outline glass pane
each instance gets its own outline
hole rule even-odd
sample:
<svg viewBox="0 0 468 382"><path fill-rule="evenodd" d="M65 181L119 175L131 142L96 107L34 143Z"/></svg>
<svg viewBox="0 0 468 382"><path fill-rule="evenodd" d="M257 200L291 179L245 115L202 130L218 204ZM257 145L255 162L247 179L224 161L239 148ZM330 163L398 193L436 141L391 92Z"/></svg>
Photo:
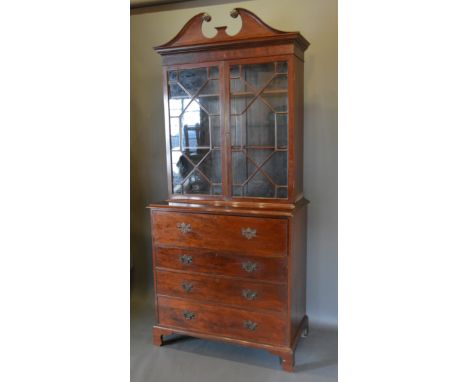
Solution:
<svg viewBox="0 0 468 382"><path fill-rule="evenodd" d="M219 107L219 69L216 65L208 68L199 68L175 70L168 71L168 84L169 106L172 181L173 194L221 194L221 164L220 145L221 141Z"/></svg>
<svg viewBox="0 0 468 382"><path fill-rule="evenodd" d="M172 151L172 177L173 193L179 194L182 193L182 188L181 184L187 175L191 172L194 167L190 161L179 151Z"/></svg>
<svg viewBox="0 0 468 382"><path fill-rule="evenodd" d="M275 64L272 62L268 63L258 64L243 65L242 68L243 73L241 73L241 77L243 77L246 82L257 89L259 89L265 85L275 74Z"/></svg>
<svg viewBox="0 0 468 382"><path fill-rule="evenodd" d="M194 68L196 69L180 70L179 73L179 84L193 97L198 91L204 85L208 78L207 73L207 68Z"/></svg>
<svg viewBox="0 0 468 382"><path fill-rule="evenodd" d="M220 78L219 77L219 71L218 67L214 66L209 68L209 78L214 79Z"/></svg>
<svg viewBox="0 0 468 382"><path fill-rule="evenodd" d="M254 98L253 92L252 94L245 94L238 96L231 96L231 114L234 115L239 115L243 113L247 110L247 108Z"/></svg>
<svg viewBox="0 0 468 382"><path fill-rule="evenodd" d="M183 182L182 188L184 194L210 194L211 190L210 183L203 177L201 173L196 170Z"/></svg>
<svg viewBox="0 0 468 382"><path fill-rule="evenodd" d="M213 80L209 80L203 87L198 94L201 95L219 95L219 80L215 79L211 79Z"/></svg>
<svg viewBox="0 0 468 382"><path fill-rule="evenodd" d="M230 80L230 87L231 93L236 93L234 94L245 92L255 93L255 88L254 88L250 86L243 80L239 78L235 78Z"/></svg>
<svg viewBox="0 0 468 382"><path fill-rule="evenodd" d="M276 120L277 140L277 148L283 149L287 148L288 142L288 114L278 114L277 112L276 116Z"/></svg>
<svg viewBox="0 0 468 382"><path fill-rule="evenodd" d="M270 92L262 94L262 99L276 112L287 112L288 110L288 98L286 93L271 93Z"/></svg>
<svg viewBox="0 0 468 382"><path fill-rule="evenodd" d="M242 185L246 181L247 177L248 170L246 158L243 152L239 151L232 151L232 183L235 185Z"/></svg>
<svg viewBox="0 0 468 382"><path fill-rule="evenodd" d="M215 195L221 195L222 193L222 189L221 185L212 185L212 194Z"/></svg>
<svg viewBox="0 0 468 382"><path fill-rule="evenodd" d="M287 91L288 84L287 75L279 74L278 73L271 81L267 86L265 89L266 92L271 91L277 91L282 90Z"/></svg>
<svg viewBox="0 0 468 382"><path fill-rule="evenodd" d="M177 83L170 83L169 86L169 96L171 99L184 98L190 99L190 97L188 93ZM173 108L171 104L170 106L170 110L174 109ZM178 105L177 101L174 105Z"/></svg>
<svg viewBox="0 0 468 382"><path fill-rule="evenodd" d="M248 148L247 153L250 159L258 165L256 166L260 166L265 163L268 159L270 157L274 154L274 150L272 149L249 149Z"/></svg>
<svg viewBox="0 0 468 382"><path fill-rule="evenodd" d="M278 73L286 73L287 75L288 68L287 66L287 62L277 62L276 71Z"/></svg>
<svg viewBox="0 0 468 382"><path fill-rule="evenodd" d="M211 147L214 148L219 148L221 143L220 119L220 117L218 116L210 116L211 128L211 139L212 137L211 143Z"/></svg>
<svg viewBox="0 0 468 382"><path fill-rule="evenodd" d="M206 149L206 150L199 149L195 150L188 150L188 149L183 151L183 153L187 159L189 159L191 163L196 166L197 165L209 154L210 150Z"/></svg>
<svg viewBox="0 0 468 382"><path fill-rule="evenodd" d="M287 198L288 118L288 89L287 62L270 62L266 63L231 66L230 92L231 96L230 115L230 132L232 172L232 195L239 197Z"/></svg>
<svg viewBox="0 0 468 382"><path fill-rule="evenodd" d="M210 115L219 115L219 100L218 96L210 95L206 95L208 96L201 96L197 97L197 101L198 103L201 107L201 109Z"/></svg>
<svg viewBox="0 0 468 382"><path fill-rule="evenodd" d="M171 81L177 81L178 73L177 71L169 71L168 74L168 80Z"/></svg>
<svg viewBox="0 0 468 382"><path fill-rule="evenodd" d="M234 146L239 147L244 145L245 143L245 115L240 115L242 116L231 116L230 120L231 140L231 146Z"/></svg>
<svg viewBox="0 0 468 382"><path fill-rule="evenodd" d="M246 111L246 122L247 126L246 130L247 134L246 142L246 146L265 146L274 147L275 143L275 114L265 102L257 98Z"/></svg>
<svg viewBox="0 0 468 382"><path fill-rule="evenodd" d="M287 186L287 154L285 151L279 152L281 151L276 151L273 155L262 167L264 171L271 179L276 185L281 186Z"/></svg>
<svg viewBox="0 0 468 382"><path fill-rule="evenodd" d="M211 183L221 183L221 163L220 150L211 150L210 152L198 167L199 171L205 175L209 179Z"/></svg>
<svg viewBox="0 0 468 382"><path fill-rule="evenodd" d="M207 114L202 110L197 102L192 101L186 109L181 117L181 121L183 138L183 147L195 148L200 146L205 147L209 147L210 143L209 126L209 119Z"/></svg>
<svg viewBox="0 0 468 382"><path fill-rule="evenodd" d="M287 198L287 187L278 187L277 190L277 198Z"/></svg>
<svg viewBox="0 0 468 382"><path fill-rule="evenodd" d="M243 187L241 186L235 186L234 184L233 189L233 196L242 197L243 195Z"/></svg>
<svg viewBox="0 0 468 382"><path fill-rule="evenodd" d="M175 150L180 150L180 121L179 117L174 117L176 118L170 118L170 130L171 142L170 142L172 150L177 149Z"/></svg>
<svg viewBox="0 0 468 382"><path fill-rule="evenodd" d="M245 196L256 197L267 197L271 198L275 197L275 189L274 187L261 172L258 172L247 184L245 187Z"/></svg>
<svg viewBox="0 0 468 382"><path fill-rule="evenodd" d="M234 65L230 67L230 76L231 78L235 78L239 77L240 73L240 69L239 65Z"/></svg>

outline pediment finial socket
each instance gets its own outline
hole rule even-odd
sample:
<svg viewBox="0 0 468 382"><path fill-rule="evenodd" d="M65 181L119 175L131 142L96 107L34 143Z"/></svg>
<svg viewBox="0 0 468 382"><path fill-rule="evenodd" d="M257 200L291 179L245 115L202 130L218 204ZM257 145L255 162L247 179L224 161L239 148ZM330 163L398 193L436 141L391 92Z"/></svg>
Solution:
<svg viewBox="0 0 468 382"><path fill-rule="evenodd" d="M230 11L230 16L233 18L237 18L239 14L239 12L237 8L234 8L234 9Z"/></svg>

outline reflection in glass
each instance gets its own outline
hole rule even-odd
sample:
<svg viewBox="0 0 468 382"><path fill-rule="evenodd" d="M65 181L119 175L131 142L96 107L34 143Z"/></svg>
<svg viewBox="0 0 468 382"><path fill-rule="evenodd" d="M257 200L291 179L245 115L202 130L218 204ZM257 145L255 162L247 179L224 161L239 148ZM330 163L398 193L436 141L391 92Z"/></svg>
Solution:
<svg viewBox="0 0 468 382"><path fill-rule="evenodd" d="M192 170L194 167L190 161L179 151L172 151L172 174L173 192L178 194L182 193L181 183Z"/></svg>
<svg viewBox="0 0 468 382"><path fill-rule="evenodd" d="M177 81L178 76L178 72L176 71L169 71L168 73L168 77L169 81Z"/></svg>
<svg viewBox="0 0 468 382"><path fill-rule="evenodd" d="M203 174L210 174L210 181L214 183L221 183L221 163L220 150L211 150L203 161L198 168Z"/></svg>
<svg viewBox="0 0 468 382"><path fill-rule="evenodd" d="M207 72L207 68L195 68L193 69L179 70L179 78L178 82L191 96L195 95L197 91L201 88L208 79Z"/></svg>
<svg viewBox="0 0 468 382"><path fill-rule="evenodd" d="M179 117L174 117L176 118L170 118L170 126L171 148L174 149L180 149L180 121Z"/></svg>
<svg viewBox="0 0 468 382"><path fill-rule="evenodd" d="M199 164L199 162L203 161L205 158L210 152L211 151L207 149L203 149L191 150L187 149L183 151L183 153L190 161L195 166Z"/></svg>
<svg viewBox="0 0 468 382"><path fill-rule="evenodd" d="M184 194L211 194L211 188L210 183L203 174L196 170L183 182L182 189Z"/></svg>
<svg viewBox="0 0 468 382"><path fill-rule="evenodd" d="M206 68L199 68L175 70L169 70L168 75L169 114L170 120L170 141L172 156L172 189L174 194L221 194L221 176L220 141L219 96L219 70L217 66Z"/></svg>
<svg viewBox="0 0 468 382"><path fill-rule="evenodd" d="M209 122L208 115L202 110L197 102L192 101L185 110L180 119L182 128L183 140L183 147L194 148L202 146L204 147L209 146L210 137L209 132Z"/></svg>
<svg viewBox="0 0 468 382"><path fill-rule="evenodd" d="M183 88L177 83L170 83L169 86L169 92L171 100L183 98L190 99L190 97L188 93L187 94ZM176 110L171 104L170 106L170 111L174 112L175 114Z"/></svg>

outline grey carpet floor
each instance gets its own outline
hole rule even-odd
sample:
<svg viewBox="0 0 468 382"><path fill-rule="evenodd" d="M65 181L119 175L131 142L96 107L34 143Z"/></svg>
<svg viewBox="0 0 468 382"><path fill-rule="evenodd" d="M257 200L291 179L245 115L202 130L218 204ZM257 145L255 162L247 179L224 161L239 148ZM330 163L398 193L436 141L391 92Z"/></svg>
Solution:
<svg viewBox="0 0 468 382"><path fill-rule="evenodd" d="M296 364L294 373L282 372L278 358L266 351L213 341L209 341L176 335L169 337L164 347L152 346L151 330L153 323L153 310L151 296L132 296L131 306L131 382L234 382L243 381L268 382L293 381L324 382L337 382L337 331L327 329L311 328L309 336L300 340L296 352Z"/></svg>

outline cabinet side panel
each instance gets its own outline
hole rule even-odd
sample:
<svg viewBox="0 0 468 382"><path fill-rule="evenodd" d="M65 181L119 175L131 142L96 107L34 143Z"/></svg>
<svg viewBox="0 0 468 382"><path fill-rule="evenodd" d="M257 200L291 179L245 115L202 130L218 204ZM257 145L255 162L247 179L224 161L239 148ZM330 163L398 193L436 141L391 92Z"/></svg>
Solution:
<svg viewBox="0 0 468 382"><path fill-rule="evenodd" d="M294 157L295 169L294 173L295 181L295 200L299 200L303 194L303 173L304 169L303 164L303 148L304 144L303 140L304 134L304 121L303 117L304 101L304 63L296 57L294 57L294 74L295 78L294 97L295 102L294 109L295 118L294 119Z"/></svg>
<svg viewBox="0 0 468 382"><path fill-rule="evenodd" d="M303 319L306 313L306 262L307 250L306 246L307 222L307 205L302 205L291 220L290 231L291 229L291 254L289 263L290 269L290 313L291 317L290 340L293 341Z"/></svg>
<svg viewBox="0 0 468 382"><path fill-rule="evenodd" d="M155 231L154 229L156 225L155 222L156 217L156 213L152 211L150 213L151 225L152 247L152 266L154 295L153 300L155 304L154 306L155 312L155 322L158 323L159 321L158 313L157 296L157 287L156 289L157 282L156 277L156 272L155 268L157 263L157 249L155 241Z"/></svg>

